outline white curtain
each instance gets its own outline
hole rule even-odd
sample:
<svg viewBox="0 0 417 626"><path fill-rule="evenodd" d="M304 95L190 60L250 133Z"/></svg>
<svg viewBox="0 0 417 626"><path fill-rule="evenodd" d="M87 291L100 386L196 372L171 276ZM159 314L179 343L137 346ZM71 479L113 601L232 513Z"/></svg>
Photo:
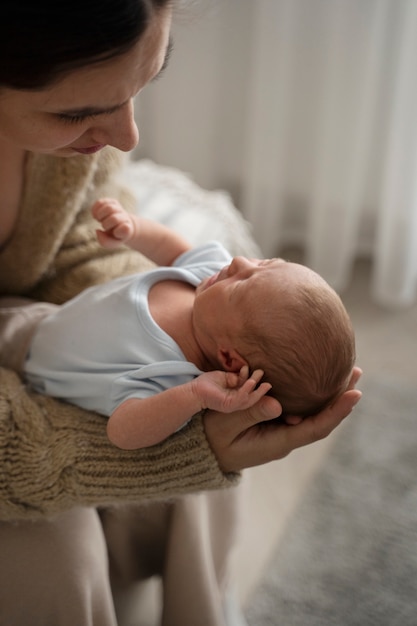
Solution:
<svg viewBox="0 0 417 626"><path fill-rule="evenodd" d="M142 123L146 128L145 155L189 171L201 185L227 187L253 227L255 236L266 256L278 255L283 246L294 243L305 247L305 262L319 272L340 292L349 284L354 258L363 254L372 259L372 290L375 301L387 307L399 307L411 304L416 298L417 266L417 0L230 0L207 3L211 6L178 34L179 58L169 81L145 97Z"/></svg>

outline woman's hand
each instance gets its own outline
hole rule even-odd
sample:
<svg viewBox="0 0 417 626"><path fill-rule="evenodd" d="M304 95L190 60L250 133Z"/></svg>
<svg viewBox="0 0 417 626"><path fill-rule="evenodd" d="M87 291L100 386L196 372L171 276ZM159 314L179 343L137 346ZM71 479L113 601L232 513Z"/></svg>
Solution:
<svg viewBox="0 0 417 626"><path fill-rule="evenodd" d="M314 416L306 418L297 424L281 423L274 419L282 412L278 401L268 396L263 397L255 406L244 411L227 414L209 411L204 415L204 424L207 438L223 472L236 472L249 467L260 465L285 457L293 450L325 438L348 416L361 397L361 391L354 389L363 371L356 367L353 371L348 391L341 395L331 406Z"/></svg>

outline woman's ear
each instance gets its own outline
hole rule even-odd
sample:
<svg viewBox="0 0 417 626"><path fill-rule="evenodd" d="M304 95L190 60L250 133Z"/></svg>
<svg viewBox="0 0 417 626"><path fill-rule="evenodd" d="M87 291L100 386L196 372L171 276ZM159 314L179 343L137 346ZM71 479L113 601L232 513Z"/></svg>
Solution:
<svg viewBox="0 0 417 626"><path fill-rule="evenodd" d="M244 365L248 365L248 362L242 357L238 351L233 348L227 349L223 349L219 348L217 353L217 357L222 369L225 371L235 372L238 373Z"/></svg>

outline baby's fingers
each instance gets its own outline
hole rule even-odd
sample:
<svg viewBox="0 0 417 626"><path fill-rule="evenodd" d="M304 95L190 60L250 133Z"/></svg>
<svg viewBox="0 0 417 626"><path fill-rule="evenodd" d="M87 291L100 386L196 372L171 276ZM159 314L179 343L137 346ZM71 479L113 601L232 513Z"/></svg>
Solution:
<svg viewBox="0 0 417 626"><path fill-rule="evenodd" d="M92 214L95 219L99 221L103 220L107 216L113 213L115 208L113 203L111 199L104 198L96 201L93 205L91 209Z"/></svg>
<svg viewBox="0 0 417 626"><path fill-rule="evenodd" d="M243 365L238 374L238 380L239 386L241 386L245 383L244 382L248 380L249 374L249 368L247 365Z"/></svg>
<svg viewBox="0 0 417 626"><path fill-rule="evenodd" d="M264 371L260 369L257 369L251 374L250 379L254 380L256 385L257 384L261 381L261 380L264 375Z"/></svg>
<svg viewBox="0 0 417 626"><path fill-rule="evenodd" d="M98 242L102 247L110 249L119 247L121 244L120 240L105 232L100 230L96 230L96 234Z"/></svg>
<svg viewBox="0 0 417 626"><path fill-rule="evenodd" d="M130 236L132 231L130 223L124 222L116 225L115 226L112 230L112 234L114 238L122 241L128 239Z"/></svg>
<svg viewBox="0 0 417 626"><path fill-rule="evenodd" d="M100 220L102 226L104 230L109 231L122 225L124 225L129 228L130 224L129 219L122 215L113 213L113 214L108 215Z"/></svg>
<svg viewBox="0 0 417 626"><path fill-rule="evenodd" d="M250 387L255 387L260 381L264 375L264 371L260 369L256 370L249 376L249 367L246 365L240 369L238 376L239 376L239 385L242 386L246 383L250 381Z"/></svg>
<svg viewBox="0 0 417 626"><path fill-rule="evenodd" d="M265 382L258 385L259 381L262 376L259 378L252 375L241 387L242 392L252 396L256 395L259 398L266 394L271 388L271 384Z"/></svg>
<svg viewBox="0 0 417 626"><path fill-rule="evenodd" d="M241 388L242 386L242 382L240 378L240 372L239 374L232 372L225 372L226 378L226 384L227 388L232 389Z"/></svg>
<svg viewBox="0 0 417 626"><path fill-rule="evenodd" d="M272 387L273 386L269 383L265 382L259 385L251 394L251 398L256 398L255 404L258 401L265 395L269 392Z"/></svg>

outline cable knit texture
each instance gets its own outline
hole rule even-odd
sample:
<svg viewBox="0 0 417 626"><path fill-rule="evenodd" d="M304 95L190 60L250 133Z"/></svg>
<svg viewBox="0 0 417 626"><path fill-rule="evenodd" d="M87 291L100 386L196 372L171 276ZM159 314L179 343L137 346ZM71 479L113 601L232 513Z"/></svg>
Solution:
<svg viewBox="0 0 417 626"><path fill-rule="evenodd" d="M54 514L77 505L98 506L165 498L196 491L234 485L238 479L237 475L223 475L205 437L201 416L197 416L183 429L158 446L136 451L122 451L109 443L106 433L106 420L101 416L31 392L14 372L0 368L0 520L13 520L33 518ZM89 286L125 274L148 269L152 264L141 255L126 248L109 251L98 246L95 235L96 222L91 218L90 209L95 199L105 196L117 196L129 209L134 207L134 199L116 179L124 156L111 148L92 156L61 159L43 155L31 155L27 163L24 193L18 223L10 240L0 253L0 294L26 297L60 304Z"/></svg>

